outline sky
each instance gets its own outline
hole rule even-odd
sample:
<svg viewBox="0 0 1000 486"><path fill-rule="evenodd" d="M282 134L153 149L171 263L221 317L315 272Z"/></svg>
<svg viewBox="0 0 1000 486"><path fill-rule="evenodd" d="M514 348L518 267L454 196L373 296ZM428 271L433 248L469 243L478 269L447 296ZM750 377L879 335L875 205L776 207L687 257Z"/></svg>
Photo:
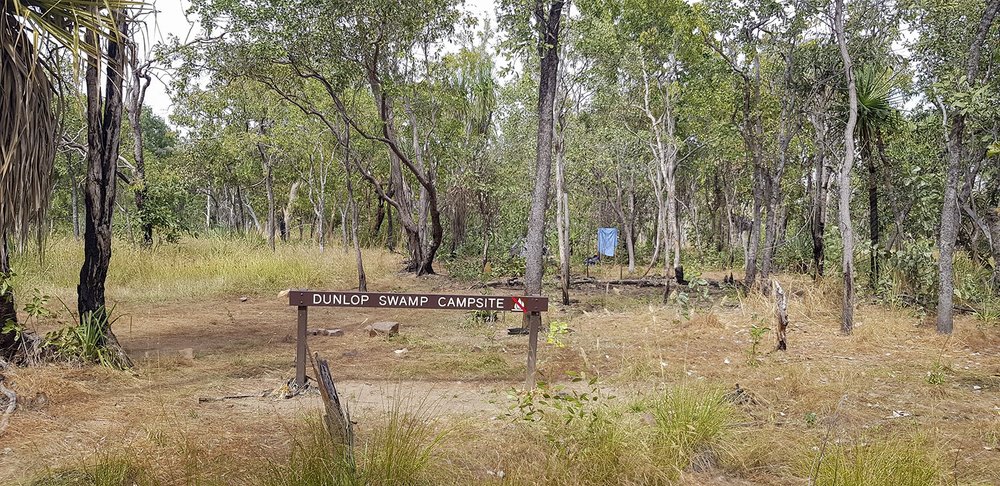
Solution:
<svg viewBox="0 0 1000 486"><path fill-rule="evenodd" d="M195 39L201 32L197 25L197 18L186 18L185 11L190 5L189 0L154 0L155 15L148 23L148 35L146 42L147 48L161 42L166 42L171 35L177 37L183 42ZM147 90L146 103L154 113L168 120L171 109L171 100L166 88L169 81L169 73L158 73L158 77L154 79ZM481 18L485 16L495 19L495 6L493 0L466 0L463 8Z"/></svg>

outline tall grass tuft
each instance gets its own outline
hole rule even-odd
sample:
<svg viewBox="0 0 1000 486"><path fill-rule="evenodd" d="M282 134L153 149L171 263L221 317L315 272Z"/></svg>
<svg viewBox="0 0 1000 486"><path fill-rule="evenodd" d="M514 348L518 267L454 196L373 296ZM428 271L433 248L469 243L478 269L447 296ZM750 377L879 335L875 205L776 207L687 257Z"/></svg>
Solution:
<svg viewBox="0 0 1000 486"><path fill-rule="evenodd" d="M828 446L821 456L814 456L814 484L821 486L851 486L855 485L876 486L914 486L938 484L942 478L942 469L926 442L920 439L879 438L871 440L860 439L851 444L843 444Z"/></svg>
<svg viewBox="0 0 1000 486"><path fill-rule="evenodd" d="M333 443L319 417L306 419L304 438L294 438L289 460L286 464L273 463L261 474L261 481L267 485L403 485L434 484L432 467L435 451L446 434L437 430L436 423L422 404L411 406L396 394L381 415L370 420L375 424L368 434L360 435L361 442L351 458Z"/></svg>
<svg viewBox="0 0 1000 486"><path fill-rule="evenodd" d="M679 472L691 466L692 459L701 454L714 455L714 448L720 445L729 425L733 423L736 411L719 390L702 390L687 386L679 386L671 389L649 404L649 411L654 420L654 429L651 445L655 456L666 467Z"/></svg>
<svg viewBox="0 0 1000 486"><path fill-rule="evenodd" d="M100 486L145 486L158 484L148 469L147 465L143 463L133 454L126 452L100 454L94 463L77 468L54 471L35 480L31 483L36 486L73 486L77 485Z"/></svg>

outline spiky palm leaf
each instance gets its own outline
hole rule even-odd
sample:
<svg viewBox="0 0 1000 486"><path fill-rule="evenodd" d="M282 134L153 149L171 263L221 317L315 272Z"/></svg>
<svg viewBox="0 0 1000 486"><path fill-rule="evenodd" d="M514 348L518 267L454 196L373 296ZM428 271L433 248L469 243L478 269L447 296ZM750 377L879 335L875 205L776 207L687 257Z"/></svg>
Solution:
<svg viewBox="0 0 1000 486"><path fill-rule="evenodd" d="M866 65L857 71L855 77L857 92L858 110L857 131L863 140L870 140L875 131L880 128L884 128L895 123L898 113L894 105L897 100L898 94L897 89L899 82L891 68Z"/></svg>
<svg viewBox="0 0 1000 486"><path fill-rule="evenodd" d="M100 49L96 44L85 42L84 32L92 32L100 36L119 36L110 12L139 5L133 0L1 0L0 5L0 235L7 234L23 241L31 225L39 227L49 205L52 181L51 175L56 149L57 121L52 107L53 89L49 74L39 56L40 47L44 42L64 47L75 55L100 56Z"/></svg>

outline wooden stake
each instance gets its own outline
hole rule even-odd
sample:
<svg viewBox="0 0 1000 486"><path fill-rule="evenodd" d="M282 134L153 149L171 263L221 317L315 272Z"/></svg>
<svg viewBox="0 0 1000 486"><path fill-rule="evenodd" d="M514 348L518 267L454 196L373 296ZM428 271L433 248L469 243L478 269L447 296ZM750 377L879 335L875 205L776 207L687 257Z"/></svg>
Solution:
<svg viewBox="0 0 1000 486"><path fill-rule="evenodd" d="M306 377L305 373L306 363L306 351L308 307L300 305L298 308L298 315L296 349L296 372L295 383L300 388L304 387L306 383Z"/></svg>
<svg viewBox="0 0 1000 486"><path fill-rule="evenodd" d="M527 363L526 389L531 390L535 388L535 376L537 356L537 348L538 336L541 320L540 313L536 312L526 313L524 318L528 320L529 337Z"/></svg>
<svg viewBox="0 0 1000 486"><path fill-rule="evenodd" d="M344 447L344 453L350 457L353 452L353 429L349 412L342 404L330 372L327 360L319 358L318 353L313 353L312 360L314 370L325 408L324 421L329 434L335 443Z"/></svg>

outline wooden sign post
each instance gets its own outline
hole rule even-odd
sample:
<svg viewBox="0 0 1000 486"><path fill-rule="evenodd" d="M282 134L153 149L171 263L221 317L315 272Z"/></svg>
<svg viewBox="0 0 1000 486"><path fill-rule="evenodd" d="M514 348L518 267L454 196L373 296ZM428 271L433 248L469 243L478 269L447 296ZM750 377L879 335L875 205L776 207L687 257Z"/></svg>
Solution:
<svg viewBox="0 0 1000 486"><path fill-rule="evenodd" d="M414 294L324 291L294 290L288 292L289 306L297 306L298 312L296 351L296 373L295 382L300 387L305 385L306 351L308 307L312 306L372 308L397 308L439 310L484 311L504 311L523 313L529 330L529 347L528 351L526 384L527 388L533 388L535 383L534 375L536 366L538 333L541 321L541 312L548 311L548 301L547 297L527 296Z"/></svg>

